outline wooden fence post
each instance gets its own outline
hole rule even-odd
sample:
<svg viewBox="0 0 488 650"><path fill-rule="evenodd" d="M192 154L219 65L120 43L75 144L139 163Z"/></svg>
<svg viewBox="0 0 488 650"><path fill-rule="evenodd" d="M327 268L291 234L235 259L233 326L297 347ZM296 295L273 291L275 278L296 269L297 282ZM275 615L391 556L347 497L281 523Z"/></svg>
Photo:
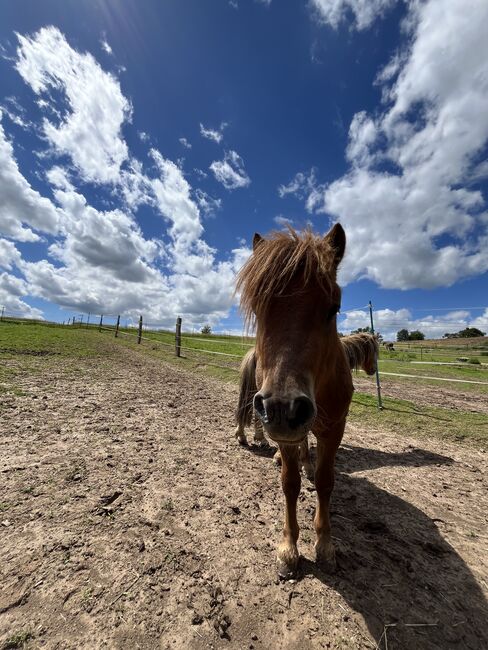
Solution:
<svg viewBox="0 0 488 650"><path fill-rule="evenodd" d="M120 315L118 315L117 320L115 332L115 338L117 338L118 337L120 321Z"/></svg>
<svg viewBox="0 0 488 650"><path fill-rule="evenodd" d="M99 332L101 332L101 330L103 322L103 314L100 315Z"/></svg>
<svg viewBox="0 0 488 650"><path fill-rule="evenodd" d="M75 322L75 318L73 315L72 322L72 326L74 326Z"/></svg>
<svg viewBox="0 0 488 650"><path fill-rule="evenodd" d="M141 342L142 332L142 328L143 318L141 314L139 319L138 338L138 344L142 343Z"/></svg>
<svg viewBox="0 0 488 650"><path fill-rule="evenodd" d="M182 321L181 317L178 317L176 323L175 347L176 356L179 357L181 356L181 327Z"/></svg>

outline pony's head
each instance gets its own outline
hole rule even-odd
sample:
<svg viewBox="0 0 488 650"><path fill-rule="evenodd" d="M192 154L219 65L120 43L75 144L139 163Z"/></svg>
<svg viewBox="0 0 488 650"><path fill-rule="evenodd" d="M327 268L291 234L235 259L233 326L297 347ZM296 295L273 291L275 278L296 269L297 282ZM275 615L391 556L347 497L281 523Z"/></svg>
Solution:
<svg viewBox="0 0 488 650"><path fill-rule="evenodd" d="M318 378L333 371L338 353L342 355L336 328L336 315L340 308L341 292L336 282L337 267L343 256L345 248L345 232L337 223L326 236L318 236L307 230L300 234L291 228L286 232L275 232L265 239L256 233L253 242L253 253L240 272L237 279L237 291L241 291L241 307L247 324L256 324L256 378L258 390L254 398L254 407L268 435L275 441L292 444L300 442L308 432L316 415L315 391Z"/></svg>

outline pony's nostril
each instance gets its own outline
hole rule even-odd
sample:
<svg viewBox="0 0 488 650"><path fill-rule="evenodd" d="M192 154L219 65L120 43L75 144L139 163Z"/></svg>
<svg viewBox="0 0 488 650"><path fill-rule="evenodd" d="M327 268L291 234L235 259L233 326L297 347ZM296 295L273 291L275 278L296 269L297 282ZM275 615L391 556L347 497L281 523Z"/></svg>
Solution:
<svg viewBox="0 0 488 650"><path fill-rule="evenodd" d="M253 405L255 410L259 417L265 422L267 422L268 418L266 410L264 404L264 400L263 396L259 393L254 396Z"/></svg>
<svg viewBox="0 0 488 650"><path fill-rule="evenodd" d="M288 421L291 428L297 428L310 422L315 415L315 408L312 400L305 396L294 399L291 403L288 412Z"/></svg>

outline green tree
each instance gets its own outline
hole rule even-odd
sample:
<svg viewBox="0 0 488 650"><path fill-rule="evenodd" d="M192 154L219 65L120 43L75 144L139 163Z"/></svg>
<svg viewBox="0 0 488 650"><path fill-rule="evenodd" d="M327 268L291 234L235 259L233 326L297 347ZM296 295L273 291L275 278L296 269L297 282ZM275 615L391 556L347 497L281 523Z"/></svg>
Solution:
<svg viewBox="0 0 488 650"><path fill-rule="evenodd" d="M473 327L468 327L463 330L458 332L458 337L461 338L465 338L480 337L485 336L485 333L478 329Z"/></svg>
<svg viewBox="0 0 488 650"><path fill-rule="evenodd" d="M407 329L402 329L397 332L397 336L396 340L399 342L409 341L409 333Z"/></svg>
<svg viewBox="0 0 488 650"><path fill-rule="evenodd" d="M424 340L425 338L425 336L421 331L417 330L416 330L409 333L409 340Z"/></svg>
<svg viewBox="0 0 488 650"><path fill-rule="evenodd" d="M371 333L371 328L369 326L362 328L358 328L352 331L351 330L351 334L364 333Z"/></svg>
<svg viewBox="0 0 488 650"><path fill-rule="evenodd" d="M203 334L211 334L211 326L207 324L202 327L201 332Z"/></svg>

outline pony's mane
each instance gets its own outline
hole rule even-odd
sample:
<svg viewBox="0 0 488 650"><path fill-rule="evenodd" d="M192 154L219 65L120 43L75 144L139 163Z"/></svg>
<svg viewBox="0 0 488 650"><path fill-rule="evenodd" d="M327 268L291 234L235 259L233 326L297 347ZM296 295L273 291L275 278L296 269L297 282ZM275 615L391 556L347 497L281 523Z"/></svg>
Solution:
<svg viewBox="0 0 488 650"><path fill-rule="evenodd" d="M330 294L336 279L336 253L326 237L316 235L309 229L299 233L289 226L288 232L275 231L258 243L253 253L237 275L236 292L241 292L240 303L246 326L252 325L255 313L264 309L272 297L283 295L293 278L300 272L304 287L313 279L325 293Z"/></svg>
<svg viewBox="0 0 488 650"><path fill-rule="evenodd" d="M351 369L365 368L364 366L372 363L378 354L378 342L376 337L367 333L358 333L343 337L340 339L345 351Z"/></svg>

